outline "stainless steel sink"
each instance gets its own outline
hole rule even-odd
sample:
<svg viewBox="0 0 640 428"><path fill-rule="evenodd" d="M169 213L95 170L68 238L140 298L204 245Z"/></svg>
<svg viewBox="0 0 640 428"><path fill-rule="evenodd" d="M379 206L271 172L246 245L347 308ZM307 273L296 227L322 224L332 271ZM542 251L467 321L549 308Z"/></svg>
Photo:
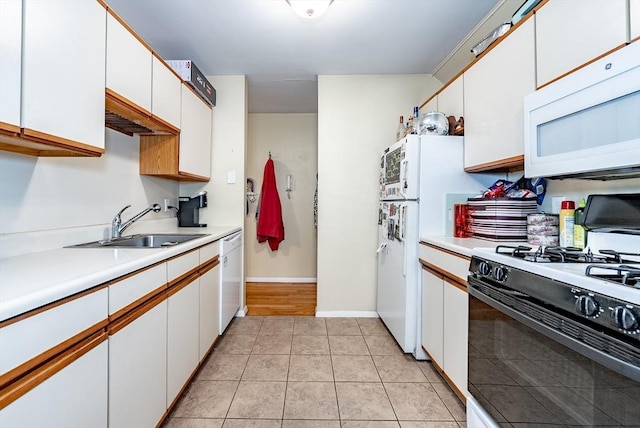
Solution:
<svg viewBox="0 0 640 428"><path fill-rule="evenodd" d="M66 248L158 248L169 247L201 237L207 236L207 234L139 234L108 240L104 240L85 243L69 246Z"/></svg>

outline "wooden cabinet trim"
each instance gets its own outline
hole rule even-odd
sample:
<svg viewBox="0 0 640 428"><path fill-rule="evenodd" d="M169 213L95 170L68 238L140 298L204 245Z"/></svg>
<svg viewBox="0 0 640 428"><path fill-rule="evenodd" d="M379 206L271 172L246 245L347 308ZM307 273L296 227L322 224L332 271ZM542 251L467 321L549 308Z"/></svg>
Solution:
<svg viewBox="0 0 640 428"><path fill-rule="evenodd" d="M459 278L453 279L446 276L444 276L442 280L448 284L449 284L466 293L468 293L466 281L465 280L464 284L458 281Z"/></svg>
<svg viewBox="0 0 640 428"><path fill-rule="evenodd" d="M454 392L464 405L466 405L466 396L456 386L450 378L440 366L435 361L426 349L422 345L422 348L429 358L431 363L434 367L438 373L453 390Z"/></svg>
<svg viewBox="0 0 640 428"><path fill-rule="evenodd" d="M457 257L470 262L471 258L470 257L456 252L436 245L434 244L428 243L424 241L420 241L420 244L437 250Z"/></svg>
<svg viewBox="0 0 640 428"><path fill-rule="evenodd" d="M7 385L32 371L37 367L61 354L71 348L79 342L101 331L105 331L109 320L105 319L66 340L34 357L20 365L0 375L0 388L3 388Z"/></svg>
<svg viewBox="0 0 640 428"><path fill-rule="evenodd" d="M592 63L597 61L605 57L618 50L623 48L628 45L628 43L624 43L598 56L579 66L574 68L559 76L537 87L536 90L538 90L547 86L585 67Z"/></svg>
<svg viewBox="0 0 640 428"><path fill-rule="evenodd" d="M113 9L105 4L107 12L112 16L132 35L152 54L153 50L151 46L131 28Z"/></svg>
<svg viewBox="0 0 640 428"><path fill-rule="evenodd" d="M111 326L115 324L117 326L121 319L130 317L132 313L134 313L141 307L145 305L159 296L163 296L163 294L167 289L167 284L164 284L141 297L109 316L109 329L111 334ZM136 318L142 315L140 313ZM135 318L129 321L129 322L133 321ZM148 308L149 311L151 308Z"/></svg>
<svg viewBox="0 0 640 428"><path fill-rule="evenodd" d="M221 336L217 336L198 364L194 369L192 373L187 380L176 396L173 401L169 406L156 426L156 428L161 427L166 419L173 410L182 396L184 392L207 359L207 358L212 352L220 337Z"/></svg>
<svg viewBox="0 0 640 428"><path fill-rule="evenodd" d="M107 339L107 333L103 330L95 333L69 349L46 362L36 370L29 372L24 375L0 390L0 410L4 408L32 390L42 383L56 374L95 348Z"/></svg>
<svg viewBox="0 0 640 428"><path fill-rule="evenodd" d="M435 270L433 265L427 262L422 259L420 259L420 261L422 265L422 269L441 279L444 279L444 274L439 270Z"/></svg>
<svg viewBox="0 0 640 428"><path fill-rule="evenodd" d="M447 88L455 80L462 75L489 52L498 45L520 26L529 19L545 4L550 0L542 0L535 8L513 26L504 34L487 48L479 55L472 60L469 64L451 78L451 79L419 106L420 110L429 102Z"/></svg>
<svg viewBox="0 0 640 428"><path fill-rule="evenodd" d="M0 134L2 134L16 137L20 132L20 127L17 125L15 125L8 123L0 121Z"/></svg>
<svg viewBox="0 0 640 428"><path fill-rule="evenodd" d="M103 289L109 285L107 282L99 285L48 304L10 318L0 322L0 328L2 328L49 310L75 300L86 296Z"/></svg>
<svg viewBox="0 0 640 428"><path fill-rule="evenodd" d="M99 157L105 152L104 148L100 148L72 140L31 129L27 128L22 128L19 137L25 140L37 143L45 144L48 148L42 151L41 156L76 156Z"/></svg>
<svg viewBox="0 0 640 428"><path fill-rule="evenodd" d="M175 294L191 284L201 276L198 268L195 269L181 276L175 281L171 284L167 290L167 298Z"/></svg>
<svg viewBox="0 0 640 428"><path fill-rule="evenodd" d="M203 96L198 93L190 84L183 80L182 84L186 87L195 95L196 95L199 100L203 103L211 110L214 108L209 103L209 102L204 99Z"/></svg>
<svg viewBox="0 0 640 428"><path fill-rule="evenodd" d="M173 135L177 135L180 130L176 127L161 119L154 115L149 111L137 105L115 91L109 88L105 88L105 110L116 114L124 118L151 130L152 131ZM118 129L106 122L106 126L127 134L131 133Z"/></svg>
<svg viewBox="0 0 640 428"><path fill-rule="evenodd" d="M497 172L509 172L522 171L524 168L524 155L517 155L515 156L499 160L476 165L469 166L464 168L464 171L469 173L476 172L484 172L488 171Z"/></svg>
<svg viewBox="0 0 640 428"><path fill-rule="evenodd" d="M217 256L212 259L200 265L200 275L203 275L220 264L219 257L220 256Z"/></svg>
<svg viewBox="0 0 640 428"><path fill-rule="evenodd" d="M130 308L128 311L117 318L110 318L110 321L108 325L108 334L113 335L145 314L167 299L166 289L163 287L160 293L156 294L155 296L144 302L136 307L133 303L117 313L124 312L125 309ZM137 302L144 299L144 297L137 300Z"/></svg>
<svg viewBox="0 0 640 428"><path fill-rule="evenodd" d="M447 282L454 285L462 290L466 291L466 280L455 275L449 272L444 270L438 266L424 260L425 259L420 258L419 260L422 265L424 269L440 277L445 280L449 279Z"/></svg>
<svg viewBox="0 0 640 428"><path fill-rule="evenodd" d="M168 69L182 82L184 82L184 80L159 54L155 51L152 52L152 53L154 57L155 57Z"/></svg>
<svg viewBox="0 0 640 428"><path fill-rule="evenodd" d="M177 178L179 181L200 182L206 182L210 181L210 178L208 177L203 176L186 172L182 171L179 171L178 174Z"/></svg>

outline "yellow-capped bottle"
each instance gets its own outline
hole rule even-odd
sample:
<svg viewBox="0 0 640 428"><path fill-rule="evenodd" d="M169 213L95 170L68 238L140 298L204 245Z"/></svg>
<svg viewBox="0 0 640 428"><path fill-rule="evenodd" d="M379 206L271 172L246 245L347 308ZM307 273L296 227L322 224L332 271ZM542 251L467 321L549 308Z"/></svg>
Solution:
<svg viewBox="0 0 640 428"><path fill-rule="evenodd" d="M561 201L561 208L559 216L559 243L561 247L568 247L573 246L574 238L575 205L574 201Z"/></svg>

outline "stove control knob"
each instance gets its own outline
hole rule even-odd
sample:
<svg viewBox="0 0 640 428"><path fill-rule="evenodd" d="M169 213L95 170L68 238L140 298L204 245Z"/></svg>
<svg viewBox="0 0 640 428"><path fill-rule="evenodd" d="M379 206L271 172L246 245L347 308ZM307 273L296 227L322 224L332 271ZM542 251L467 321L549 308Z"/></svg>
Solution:
<svg viewBox="0 0 640 428"><path fill-rule="evenodd" d="M582 295L577 298L576 304L576 308L579 313L583 315L588 317L592 317L598 314L600 307L598 303L593 296L586 295Z"/></svg>
<svg viewBox="0 0 640 428"><path fill-rule="evenodd" d="M485 276L489 275L491 272L491 267L488 262L482 261L478 264L477 271L480 275Z"/></svg>
<svg viewBox="0 0 640 428"><path fill-rule="evenodd" d="M614 320L618 327L624 330L628 331L632 331L638 329L638 318L636 314L629 308L624 306L619 306L614 309L613 316Z"/></svg>
<svg viewBox="0 0 640 428"><path fill-rule="evenodd" d="M500 282L502 282L506 280L508 275L508 269L504 267L500 266L495 266L492 271L492 275L494 279Z"/></svg>

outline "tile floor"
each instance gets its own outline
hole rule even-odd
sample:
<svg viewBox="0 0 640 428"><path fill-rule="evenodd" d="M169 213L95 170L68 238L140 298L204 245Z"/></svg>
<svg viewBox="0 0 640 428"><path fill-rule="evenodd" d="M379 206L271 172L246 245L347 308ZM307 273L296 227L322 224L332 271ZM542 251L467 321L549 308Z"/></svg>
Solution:
<svg viewBox="0 0 640 428"><path fill-rule="evenodd" d="M344 428L370 427L374 428L401 427L422 428L465 427L465 408L428 361L418 361L403 353L381 321L377 319L294 317L246 317L234 319L164 424L165 428L261 427Z"/></svg>

